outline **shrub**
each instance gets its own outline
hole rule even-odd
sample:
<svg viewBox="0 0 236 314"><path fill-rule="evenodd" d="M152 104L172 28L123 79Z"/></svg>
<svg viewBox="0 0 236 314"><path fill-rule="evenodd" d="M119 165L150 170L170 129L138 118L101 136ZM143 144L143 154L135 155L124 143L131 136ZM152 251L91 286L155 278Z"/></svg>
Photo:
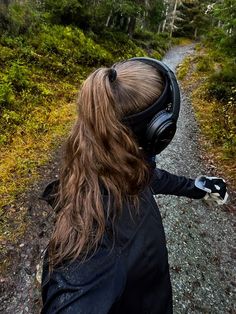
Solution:
<svg viewBox="0 0 236 314"><path fill-rule="evenodd" d="M169 39L165 33L161 34L154 33L147 31L140 31L140 30L134 34L134 38L137 45L142 47L143 49L147 50L147 52L155 58L160 59L161 59L164 54L168 49L170 46L170 41Z"/></svg>
<svg viewBox="0 0 236 314"><path fill-rule="evenodd" d="M36 28L40 21L40 14L38 10L36 8L34 2L30 1L18 1L20 2L15 2L11 3L7 7L5 4L4 11L2 11L2 15L4 16L4 21L0 24L1 28L1 31L5 30L12 34L17 35L25 33L32 31L32 29Z"/></svg>
<svg viewBox="0 0 236 314"><path fill-rule="evenodd" d="M15 124L19 124L21 121L21 119L20 114L12 110L5 109L3 112L2 116L4 121L6 122L4 123L11 125Z"/></svg>
<svg viewBox="0 0 236 314"><path fill-rule="evenodd" d="M128 35L124 33L120 32L115 32L105 31L102 36L97 38L98 43L106 50L110 52L113 57L109 60L109 64L110 64L117 60L121 60L128 59L135 56L142 56L146 54L141 48L136 45L134 41L132 41Z"/></svg>
<svg viewBox="0 0 236 314"><path fill-rule="evenodd" d="M0 63L2 63L2 66L5 66L6 62L10 60L15 59L16 55L15 57L15 52L11 48L0 45Z"/></svg>
<svg viewBox="0 0 236 314"><path fill-rule="evenodd" d="M207 94L209 98L214 98L225 103L227 103L231 98L235 99L234 88L236 80L236 76L235 67L233 61L229 60L230 61L224 63L221 68L220 68L215 71L209 76L208 83L208 89Z"/></svg>
<svg viewBox="0 0 236 314"><path fill-rule="evenodd" d="M205 45L209 47L213 50L216 50L217 52L227 56L235 57L235 50L234 48L236 39L235 32L232 33L230 37L223 28L217 27L210 32L208 34L204 40Z"/></svg>
<svg viewBox="0 0 236 314"><path fill-rule="evenodd" d="M146 30L141 29L137 29L133 35L133 38L139 40L144 41L153 40L154 36L154 33Z"/></svg>
<svg viewBox="0 0 236 314"><path fill-rule="evenodd" d="M75 23L75 24L79 22L81 15L82 6L81 1L75 0L56 0L58 1L50 0L45 0L44 2L45 10L47 11L47 15L48 19L54 23L58 24L62 24L66 25Z"/></svg>
<svg viewBox="0 0 236 314"><path fill-rule="evenodd" d="M228 102L223 104L216 102L213 110L213 114L215 118L212 123L213 134L213 138L214 142L222 145L224 150L225 157L229 158L230 157L236 157L236 123L235 119L236 115L236 88L232 88L232 94L234 94L234 98L232 97Z"/></svg>
<svg viewBox="0 0 236 314"><path fill-rule="evenodd" d="M6 107L12 105L15 98L14 93L12 88L12 84L9 82L1 82L0 85L0 112L3 107Z"/></svg>
<svg viewBox="0 0 236 314"><path fill-rule="evenodd" d="M1 37L1 41L2 45L4 45L10 48L15 49L21 49L24 45L25 38L22 35L18 36L10 36L5 34Z"/></svg>
<svg viewBox="0 0 236 314"><path fill-rule="evenodd" d="M22 63L18 60L14 62L13 61L10 68L8 72L8 75L7 80L11 83L13 87L16 91L20 91L30 86L29 75L29 71L27 67Z"/></svg>
<svg viewBox="0 0 236 314"><path fill-rule="evenodd" d="M196 70L200 72L207 72L212 71L213 67L213 63L212 58L208 55L202 55L201 57L201 54L198 58L197 67L196 65Z"/></svg>
<svg viewBox="0 0 236 314"><path fill-rule="evenodd" d="M205 95L212 105L212 109L211 134L211 141L216 144L222 147L222 151L225 158L235 158L236 154L236 86L235 88L236 75L232 61L225 59L223 64L215 70L212 74L208 76L208 80L206 84L205 91Z"/></svg>
<svg viewBox="0 0 236 314"><path fill-rule="evenodd" d="M82 64L85 66L97 65L111 60L112 58L111 54L99 45L94 42L91 38L86 37L80 29L69 26L65 27L60 25L44 25L40 33L39 37L33 39L32 44L36 49L37 53L42 54L47 56L45 57L52 60L55 66L59 68L64 66L64 64L68 64L68 68L64 71L67 73L71 71L71 64L73 70L73 64ZM53 61L57 60L56 62Z"/></svg>
<svg viewBox="0 0 236 314"><path fill-rule="evenodd" d="M180 80L184 79L187 74L189 70L192 59L192 57L190 56L188 57L186 57L182 63L178 65L177 70L177 76L179 80Z"/></svg>

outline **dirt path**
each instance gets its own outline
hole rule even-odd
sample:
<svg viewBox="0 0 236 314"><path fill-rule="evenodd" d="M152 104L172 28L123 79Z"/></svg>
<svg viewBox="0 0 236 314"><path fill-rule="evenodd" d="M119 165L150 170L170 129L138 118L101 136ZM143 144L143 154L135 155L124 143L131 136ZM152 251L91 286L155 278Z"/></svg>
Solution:
<svg viewBox="0 0 236 314"><path fill-rule="evenodd" d="M236 223L235 211L233 209L233 204L223 207L209 206L200 201L170 196L160 196L157 200L161 210L167 238L174 298L174 313L209 313L216 314L236 313L236 289L235 273L236 267L236 235L235 231ZM198 136L198 127L194 117L191 105L186 95L182 92L182 104L177 133L173 142L158 158L157 162L158 166L176 174L188 176L193 178L200 174L212 174L212 168L203 164L199 147ZM187 54L191 53L193 46L177 47L168 52L163 61L174 69Z"/></svg>
<svg viewBox="0 0 236 314"><path fill-rule="evenodd" d="M214 314L236 313L234 305L236 248L235 233L236 220L232 210L233 205L222 207L210 207L199 201L169 196L160 196L156 199L160 205L167 237L174 296L174 313L210 313ZM7 255L12 259L12 263L5 275L1 279L0 313L21 314L26 313L35 314L39 313L40 305L39 262L47 242L53 218L51 210L44 202L39 200L38 196L47 182L54 179L58 172L58 152L56 152L50 164L41 169L43 181L37 183L31 187L29 192L21 196L16 207L27 207L27 218L30 222L25 238L18 242L16 246L8 246ZM172 145L158 157L157 161L159 166L175 173L194 177L199 174L210 173L211 168L206 169L201 159L198 140L198 129L188 98L183 94L181 114L178 131ZM174 69L188 53L192 52L194 46L174 47L163 60Z"/></svg>

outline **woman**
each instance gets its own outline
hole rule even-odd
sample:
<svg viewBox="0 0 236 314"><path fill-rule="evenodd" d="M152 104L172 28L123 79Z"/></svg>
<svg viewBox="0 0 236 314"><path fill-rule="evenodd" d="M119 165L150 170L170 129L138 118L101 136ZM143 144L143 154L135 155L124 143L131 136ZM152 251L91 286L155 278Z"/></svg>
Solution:
<svg viewBox="0 0 236 314"><path fill-rule="evenodd" d="M43 306L42 313L64 313L103 314L108 313L131 314L148 313L159 314L172 313L172 297L165 237L161 219L153 194L169 194L194 198L202 198L214 192L216 198L223 203L226 199L226 189L223 180L201 176L196 181L171 174L163 170L156 169L153 156L165 148L174 136L180 106L179 91L174 75L167 66L157 60L146 58L137 58L115 64L112 68L100 68L90 75L82 86L78 102L78 118L67 141L60 179L48 185L42 196L58 211L56 221L45 258L42 284Z"/></svg>

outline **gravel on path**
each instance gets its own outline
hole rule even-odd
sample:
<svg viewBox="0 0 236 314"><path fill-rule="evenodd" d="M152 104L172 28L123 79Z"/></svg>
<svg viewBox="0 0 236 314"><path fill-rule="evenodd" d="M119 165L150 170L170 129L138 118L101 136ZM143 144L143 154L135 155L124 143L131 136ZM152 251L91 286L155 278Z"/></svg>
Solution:
<svg viewBox="0 0 236 314"><path fill-rule="evenodd" d="M174 313L178 314L191 313L209 313L216 314L236 313L236 262L236 236L235 229L236 225L235 212L224 211L224 206L210 206L202 201L172 196L158 196L157 201L160 206L167 239L174 300ZM182 91L181 111L176 135L170 146L157 157L157 166L176 174L194 178L201 174L211 175L209 167L202 162L198 126L188 97ZM174 48L167 53L163 61L174 70L184 57L193 52L194 46L179 46Z"/></svg>

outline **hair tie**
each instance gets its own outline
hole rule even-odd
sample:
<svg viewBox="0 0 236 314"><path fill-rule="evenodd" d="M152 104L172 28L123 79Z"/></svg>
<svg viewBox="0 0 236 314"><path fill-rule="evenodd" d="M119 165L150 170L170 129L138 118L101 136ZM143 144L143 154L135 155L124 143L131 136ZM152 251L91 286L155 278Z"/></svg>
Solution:
<svg viewBox="0 0 236 314"><path fill-rule="evenodd" d="M108 76L109 80L111 83L115 81L117 76L117 72L114 68L110 68L108 71Z"/></svg>

